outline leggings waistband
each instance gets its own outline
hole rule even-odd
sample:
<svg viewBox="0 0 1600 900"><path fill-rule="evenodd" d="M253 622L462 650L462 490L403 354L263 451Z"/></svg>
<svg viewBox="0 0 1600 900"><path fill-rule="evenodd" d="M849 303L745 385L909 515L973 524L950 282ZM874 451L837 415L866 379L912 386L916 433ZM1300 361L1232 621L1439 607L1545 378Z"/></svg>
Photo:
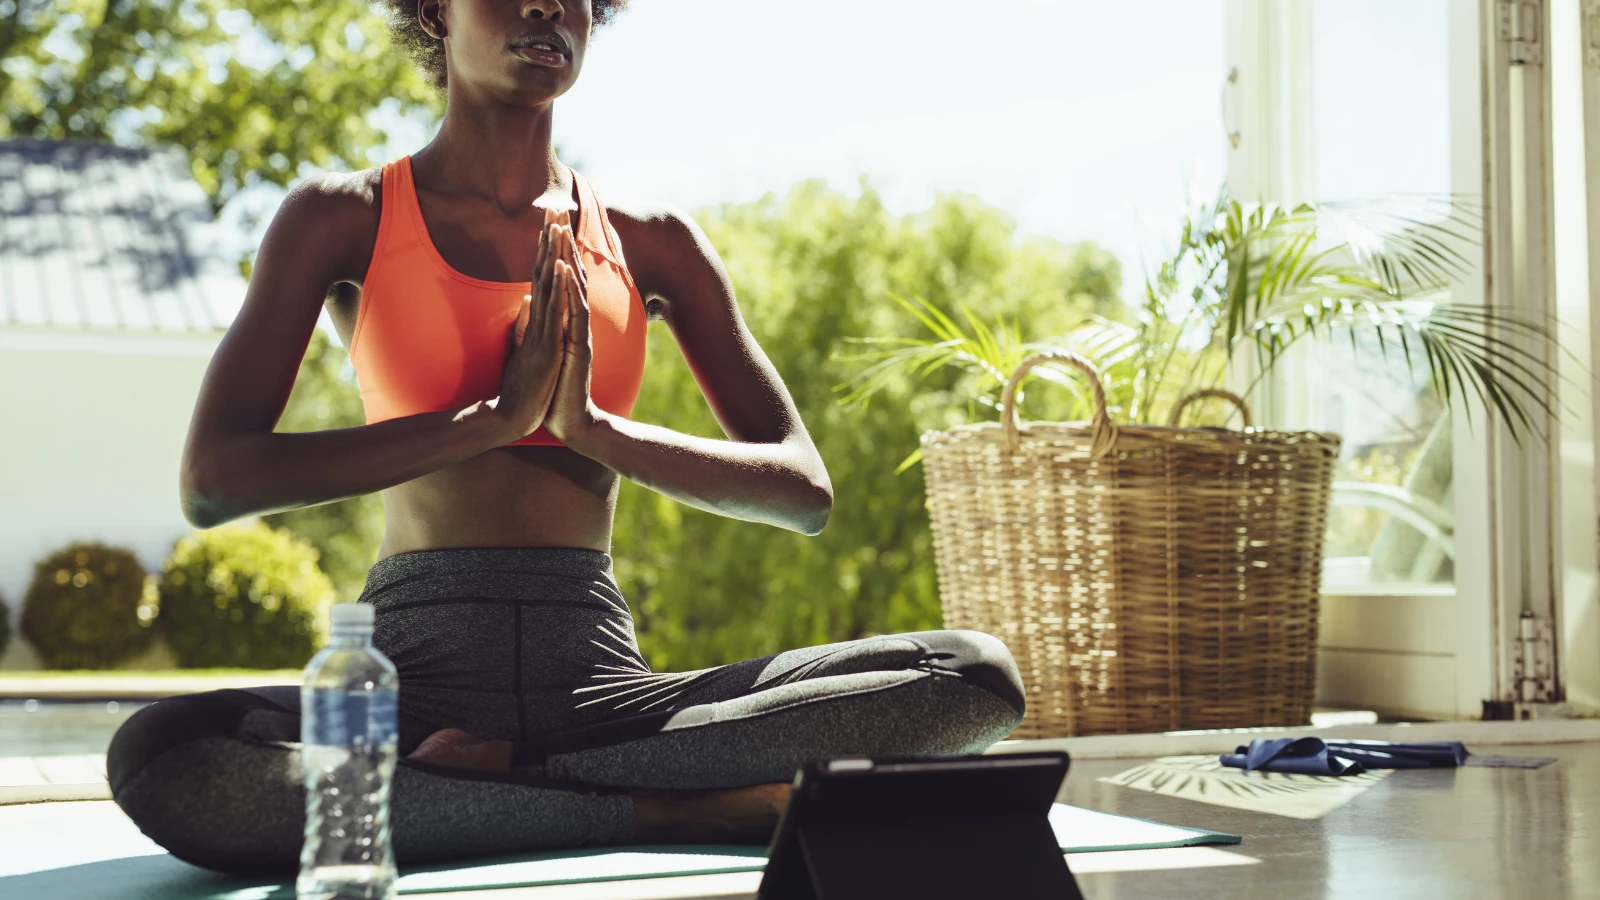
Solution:
<svg viewBox="0 0 1600 900"><path fill-rule="evenodd" d="M379 560L369 569L361 602L375 602L380 595L409 594L405 587L408 583L436 582L456 577L476 580L484 578L550 577L602 583L616 592L611 554L590 549L555 547L511 548L445 548L398 553Z"/></svg>

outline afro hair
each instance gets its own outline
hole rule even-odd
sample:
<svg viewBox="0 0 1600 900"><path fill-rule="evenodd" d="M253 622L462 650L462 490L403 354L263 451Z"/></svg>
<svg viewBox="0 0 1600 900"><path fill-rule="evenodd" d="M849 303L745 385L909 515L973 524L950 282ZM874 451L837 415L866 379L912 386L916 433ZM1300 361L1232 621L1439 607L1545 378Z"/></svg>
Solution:
<svg viewBox="0 0 1600 900"><path fill-rule="evenodd" d="M442 90L447 82L445 56L443 42L433 37L423 30L418 20L418 0L381 0L380 5L388 10L388 27L395 43L411 55L419 67L434 85ZM591 0L593 26L608 25L630 0Z"/></svg>

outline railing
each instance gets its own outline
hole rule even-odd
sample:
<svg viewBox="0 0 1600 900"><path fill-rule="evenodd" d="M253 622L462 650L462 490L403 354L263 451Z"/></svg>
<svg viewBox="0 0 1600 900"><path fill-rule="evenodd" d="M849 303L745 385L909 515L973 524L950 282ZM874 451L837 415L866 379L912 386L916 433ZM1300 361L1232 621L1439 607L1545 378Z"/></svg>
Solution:
<svg viewBox="0 0 1600 900"><path fill-rule="evenodd" d="M1412 562L1409 581L1416 583L1431 582L1442 561L1455 559L1453 513L1434 501L1415 495L1403 487L1387 484L1337 480L1332 486L1331 506L1336 507L1361 507L1377 509L1410 526L1423 536L1425 543Z"/></svg>

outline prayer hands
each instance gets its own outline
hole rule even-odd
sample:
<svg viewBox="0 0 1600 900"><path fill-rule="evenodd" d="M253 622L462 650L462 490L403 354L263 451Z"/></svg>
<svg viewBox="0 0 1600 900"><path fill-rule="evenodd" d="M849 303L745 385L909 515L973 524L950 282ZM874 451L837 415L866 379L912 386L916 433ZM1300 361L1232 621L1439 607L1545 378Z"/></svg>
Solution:
<svg viewBox="0 0 1600 900"><path fill-rule="evenodd" d="M597 418L590 393L592 354L586 272L577 253L576 244L568 230L569 239L563 244L564 257L556 261L556 285L563 295L567 312L560 371L545 423L551 434L569 446Z"/></svg>
<svg viewBox="0 0 1600 900"><path fill-rule="evenodd" d="M514 324L509 338L511 346L504 369L500 394L491 405L504 418L513 440L529 434L545 423L565 355L563 347L571 311L567 300L569 293L561 273L564 268L571 270L561 257L573 258L575 245L567 213L546 209L530 292Z"/></svg>

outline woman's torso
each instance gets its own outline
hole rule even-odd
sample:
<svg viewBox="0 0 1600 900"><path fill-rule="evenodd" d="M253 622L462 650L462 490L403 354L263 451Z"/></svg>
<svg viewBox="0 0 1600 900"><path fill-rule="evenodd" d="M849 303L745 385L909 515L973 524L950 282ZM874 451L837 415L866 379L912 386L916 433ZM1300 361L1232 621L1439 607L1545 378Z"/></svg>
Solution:
<svg viewBox="0 0 1600 900"><path fill-rule="evenodd" d="M360 275L330 293L328 309L355 366L369 422L437 409L456 408L496 395L507 347L506 336L529 284L516 276L531 271L543 210L533 207L510 218L487 200L437 194L415 186L409 157L371 174L376 209L370 256ZM575 547L608 551L617 480L612 471L563 447L543 431L384 491L386 530L379 557L416 550L456 547ZM551 205L573 211L579 251L587 272L595 357L592 393L598 406L623 415L630 413L642 373L645 310L604 209L578 173L568 170L573 189L568 202Z"/></svg>

